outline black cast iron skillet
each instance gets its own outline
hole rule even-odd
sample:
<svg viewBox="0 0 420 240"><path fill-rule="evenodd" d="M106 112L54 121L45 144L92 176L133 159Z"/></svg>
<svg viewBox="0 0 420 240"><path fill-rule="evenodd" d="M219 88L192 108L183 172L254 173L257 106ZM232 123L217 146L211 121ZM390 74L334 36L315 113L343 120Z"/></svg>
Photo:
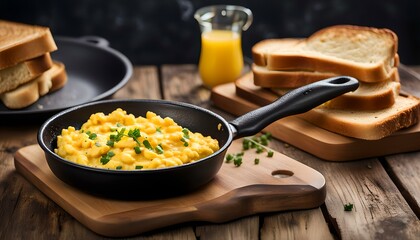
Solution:
<svg viewBox="0 0 420 240"><path fill-rule="evenodd" d="M288 93L271 104L255 110L228 122L220 116L208 110L190 104L160 100L106 100L90 103L72 108L59 113L48 120L41 127L38 134L38 141L45 153L47 161L53 173L64 182L90 193L115 198L150 198L170 196L194 190L208 183L218 172L224 160L225 153L233 139L255 134L274 121L287 116L305 112L335 97L358 88L358 81L350 77L337 77L320 81L297 89ZM136 116L145 116L146 111L153 111L163 117L171 117L180 125L187 128L193 132L199 132L217 139L221 149L209 156L195 162L174 167L160 169L131 171L121 170L107 170L83 166L63 159L54 153L56 146L56 137L60 134L62 129L71 126L78 128L94 113L99 112L110 113L119 107Z"/></svg>
<svg viewBox="0 0 420 240"><path fill-rule="evenodd" d="M105 39L93 36L87 36L82 38L54 37L58 49L51 53L52 60L62 61L65 65L68 78L68 81L64 87L56 92L50 93L42 97L35 103L27 108L14 110L9 109L0 102L0 123L9 123L18 122L23 119L26 121L28 117L33 121L43 122L54 114L67 108L93 101L105 99L111 96L118 90L125 85L132 75L133 69L131 62L121 53L111 48Z"/></svg>

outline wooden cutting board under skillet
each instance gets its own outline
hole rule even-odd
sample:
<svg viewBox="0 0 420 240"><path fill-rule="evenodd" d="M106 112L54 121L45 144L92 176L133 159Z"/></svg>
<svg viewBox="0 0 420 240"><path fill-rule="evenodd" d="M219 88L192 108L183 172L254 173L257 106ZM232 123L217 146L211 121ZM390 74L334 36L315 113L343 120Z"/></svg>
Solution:
<svg viewBox="0 0 420 240"><path fill-rule="evenodd" d="M125 201L114 199L106 199L83 192L66 184L57 178L51 171L45 159L44 153L38 145L31 145L18 150L15 155L15 169L26 178L40 190L85 226L95 232L104 236L117 237L131 236L156 229L187 222L200 221L219 223L258 213L312 208L320 206L325 200L326 194L325 179L322 174L311 168L278 152L274 152L273 157L268 157L266 152L257 154L254 149L245 151L242 164L238 167L231 163L223 163L222 167L217 175L211 182L194 192L174 197L162 199ZM242 151L242 139L234 140L227 153L238 153ZM259 163L255 164L255 158L259 158Z"/></svg>

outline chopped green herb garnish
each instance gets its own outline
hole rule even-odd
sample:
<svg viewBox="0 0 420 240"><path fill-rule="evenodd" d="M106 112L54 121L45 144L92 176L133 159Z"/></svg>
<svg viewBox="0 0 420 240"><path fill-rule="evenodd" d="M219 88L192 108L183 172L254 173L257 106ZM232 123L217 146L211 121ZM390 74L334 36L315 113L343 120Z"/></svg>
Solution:
<svg viewBox="0 0 420 240"><path fill-rule="evenodd" d="M105 154L106 155L103 155L100 160L100 161L102 164L103 165L107 164L110 160L110 157L109 156Z"/></svg>
<svg viewBox="0 0 420 240"><path fill-rule="evenodd" d="M184 137L180 139L182 140L181 141L185 143L183 145L186 147L190 146L189 145L186 139Z"/></svg>
<svg viewBox="0 0 420 240"><path fill-rule="evenodd" d="M265 151L267 152L267 157L273 157L274 153L274 151L267 147L269 142L272 138L271 133L267 132L258 136L247 137L243 139L242 144L242 149L245 151L251 149L255 149L257 153L261 153ZM233 161L234 165L239 167L242 164L244 152L240 152L242 153L232 154L230 153L226 155L225 163L229 163ZM255 157L254 162L255 166L256 165L260 163L260 159Z"/></svg>
<svg viewBox="0 0 420 240"><path fill-rule="evenodd" d="M161 131L161 127L157 127L156 130L157 132L162 133Z"/></svg>
<svg viewBox="0 0 420 240"><path fill-rule="evenodd" d="M184 136L182 136L186 139L189 139L189 130L187 128L183 128L182 131L184 134Z"/></svg>
<svg viewBox="0 0 420 240"><path fill-rule="evenodd" d="M160 143L155 149L155 151L159 154L163 154L164 152L162 147Z"/></svg>
<svg viewBox="0 0 420 240"><path fill-rule="evenodd" d="M267 146L269 141L271 141L272 138L270 133L264 133L266 134L262 134L259 138L261 144L265 146Z"/></svg>
<svg viewBox="0 0 420 240"><path fill-rule="evenodd" d="M100 147L101 147L101 143L99 142L95 142L95 146Z"/></svg>
<svg viewBox="0 0 420 240"><path fill-rule="evenodd" d="M113 142L117 142L121 140L121 139L124 135L124 133L126 129L124 128L122 128L119 132L117 129L116 133L117 131L117 134L114 134L110 135L110 140L115 141Z"/></svg>
<svg viewBox="0 0 420 240"><path fill-rule="evenodd" d="M265 133L259 136L254 136L246 138L243 139L243 150L248 150L251 148L252 148L256 149L256 153L261 153L265 151L263 150L267 151L267 157L272 157L274 153L272 150L267 147L268 146L268 142L271 141L272 137L271 138L271 133Z"/></svg>
<svg viewBox="0 0 420 240"><path fill-rule="evenodd" d="M97 138L97 134L96 133L92 133L89 131L87 131L86 134L87 134L89 139L94 140Z"/></svg>
<svg viewBox="0 0 420 240"><path fill-rule="evenodd" d="M140 165L137 165L136 164L135 169L142 169L144 167Z"/></svg>
<svg viewBox="0 0 420 240"><path fill-rule="evenodd" d="M113 147L114 145L114 141L110 140L108 140L106 144L108 146Z"/></svg>
<svg viewBox="0 0 420 240"><path fill-rule="evenodd" d="M118 122L117 121L116 126L119 127L124 126L120 123Z"/></svg>
<svg viewBox="0 0 420 240"><path fill-rule="evenodd" d="M349 203L348 204L344 204L344 211L352 211L352 210L354 206L353 204Z"/></svg>
<svg viewBox="0 0 420 240"><path fill-rule="evenodd" d="M133 138L137 138L141 136L140 131L138 128L133 129L135 130L129 130L128 135L128 136Z"/></svg>
<svg viewBox="0 0 420 240"><path fill-rule="evenodd" d="M230 154L227 154L226 159L226 163L229 163L234 159L234 155Z"/></svg>
<svg viewBox="0 0 420 240"><path fill-rule="evenodd" d="M116 134L112 134L111 133L110 138L107 142L107 145L111 147L113 147L115 142L117 142L121 140L123 136L127 136L132 138L139 146L141 145L137 138L141 136L140 131L139 129L132 129L128 131L127 135L125 135L126 128L122 128L120 131L116 130Z"/></svg>
<svg viewBox="0 0 420 240"><path fill-rule="evenodd" d="M262 135L263 136L269 141L273 140L272 139L272 134L269 132L267 132Z"/></svg>
<svg viewBox="0 0 420 240"><path fill-rule="evenodd" d="M134 149L136 154L140 154L141 152L141 150L139 146L135 146Z"/></svg>
<svg viewBox="0 0 420 240"><path fill-rule="evenodd" d="M182 142L184 142L184 146L186 147L190 146L189 145L187 140L189 139L189 130L187 128L183 128L182 130L183 134L183 137L181 139Z"/></svg>
<svg viewBox="0 0 420 240"><path fill-rule="evenodd" d="M141 145L137 138L141 136L140 132L141 131L137 128L133 130L129 130L129 131L127 135L133 139L138 145Z"/></svg>
<svg viewBox="0 0 420 240"><path fill-rule="evenodd" d="M234 158L233 162L235 166L239 167L242 163L242 157L240 156L236 156L238 157Z"/></svg>
<svg viewBox="0 0 420 240"><path fill-rule="evenodd" d="M117 166L116 169L120 170L121 168L122 170L122 166Z"/></svg>
<svg viewBox="0 0 420 240"><path fill-rule="evenodd" d="M244 138L243 141L242 146L243 144L243 150L249 150L251 148L252 144L252 142L248 139Z"/></svg>
<svg viewBox="0 0 420 240"><path fill-rule="evenodd" d="M89 139L94 140L97 138L97 134L96 133L92 133L89 137Z"/></svg>
<svg viewBox="0 0 420 240"><path fill-rule="evenodd" d="M229 163L233 161L234 165L239 167L242 163L242 158L244 154L244 152L239 152L241 153L231 154L227 154L226 157L226 163Z"/></svg>
<svg viewBox="0 0 420 240"><path fill-rule="evenodd" d="M148 149L153 151L153 148L148 140L144 140L143 143L144 146Z"/></svg>
<svg viewBox="0 0 420 240"><path fill-rule="evenodd" d="M114 152L110 151L108 152L106 153L108 154L102 155L102 156L100 160L100 162L104 165L108 163L115 154Z"/></svg>

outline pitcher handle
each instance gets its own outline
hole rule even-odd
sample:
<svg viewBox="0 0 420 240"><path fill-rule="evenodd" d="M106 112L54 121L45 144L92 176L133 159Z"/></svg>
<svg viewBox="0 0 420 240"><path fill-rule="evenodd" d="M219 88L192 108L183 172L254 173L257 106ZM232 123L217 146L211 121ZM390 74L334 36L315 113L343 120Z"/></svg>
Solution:
<svg viewBox="0 0 420 240"><path fill-rule="evenodd" d="M251 10L247 8L243 8L243 10L247 15L247 19L243 27L242 28L243 31L246 31L251 25L253 21L253 14Z"/></svg>

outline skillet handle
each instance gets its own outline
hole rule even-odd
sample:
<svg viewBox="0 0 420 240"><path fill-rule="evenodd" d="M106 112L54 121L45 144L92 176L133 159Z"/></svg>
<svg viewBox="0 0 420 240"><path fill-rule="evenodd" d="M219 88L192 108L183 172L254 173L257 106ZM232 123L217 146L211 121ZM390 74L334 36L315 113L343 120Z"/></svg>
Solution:
<svg viewBox="0 0 420 240"><path fill-rule="evenodd" d="M273 122L281 118L297 114L303 113L347 92L356 90L358 88L359 84L358 80L352 77L346 76L340 76L318 81L293 90L282 96L272 103L247 113L231 121L230 124L234 134L235 139L246 136L250 136L256 134Z"/></svg>

